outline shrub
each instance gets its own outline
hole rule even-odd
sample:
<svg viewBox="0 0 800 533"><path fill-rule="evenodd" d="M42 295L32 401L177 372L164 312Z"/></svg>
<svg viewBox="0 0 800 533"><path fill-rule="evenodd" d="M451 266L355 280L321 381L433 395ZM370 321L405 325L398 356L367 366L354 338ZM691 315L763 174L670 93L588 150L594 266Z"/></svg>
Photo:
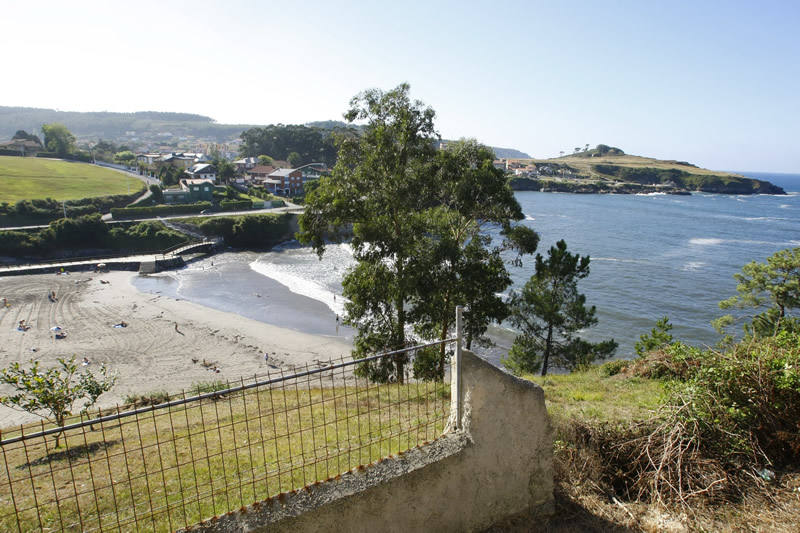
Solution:
<svg viewBox="0 0 800 533"><path fill-rule="evenodd" d="M627 360L614 360L603 363L600 367L600 371L602 375L608 377L616 375L625 370L631 365L631 361Z"/></svg>
<svg viewBox="0 0 800 533"><path fill-rule="evenodd" d="M156 391L145 394L135 394L127 395L124 400L125 407L132 407L137 408L152 405L157 405L168 402L170 399L170 395L165 391Z"/></svg>
<svg viewBox="0 0 800 533"><path fill-rule="evenodd" d="M673 327L667 316L665 316L656 322L656 326L651 330L650 334L644 334L640 336L640 341L635 343L635 350L638 355L641 356L648 352L662 347L669 344L673 341L673 337L669 332Z"/></svg>

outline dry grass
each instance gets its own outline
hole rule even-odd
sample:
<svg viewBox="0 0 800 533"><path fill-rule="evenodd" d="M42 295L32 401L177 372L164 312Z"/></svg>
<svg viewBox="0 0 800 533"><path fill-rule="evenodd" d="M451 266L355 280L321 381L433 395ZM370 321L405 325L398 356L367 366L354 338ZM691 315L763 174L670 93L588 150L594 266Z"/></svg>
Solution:
<svg viewBox="0 0 800 533"><path fill-rule="evenodd" d="M169 531L279 494L309 486L344 472L432 440L441 435L449 410L449 389L443 384L412 383L404 385L376 385L303 388L292 384L270 390L251 390L98 424L92 429L68 431L61 448L55 450L52 436L2 446L5 467L0 474L0 531L76 530L128 531L132 530ZM15 436L13 432L3 432L4 440Z"/></svg>
<svg viewBox="0 0 800 533"><path fill-rule="evenodd" d="M800 472L775 470L775 479L767 482L745 471L731 473L717 461L704 455L698 447L694 428L676 422L680 419L658 417L659 407L666 395L662 381L629 375L606 377L597 367L585 372L531 378L543 386L556 437L554 451L556 514L545 521L517 518L495 526L488 531L532 531L551 532L574 531L766 531L783 532L796 531L800 520ZM679 497L664 497L675 493Z"/></svg>

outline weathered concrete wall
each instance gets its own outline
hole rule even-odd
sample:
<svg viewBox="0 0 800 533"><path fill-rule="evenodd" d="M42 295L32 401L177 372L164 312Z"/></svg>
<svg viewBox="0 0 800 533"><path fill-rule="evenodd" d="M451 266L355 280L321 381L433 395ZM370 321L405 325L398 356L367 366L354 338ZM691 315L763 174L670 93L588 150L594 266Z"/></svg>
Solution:
<svg viewBox="0 0 800 533"><path fill-rule="evenodd" d="M464 352L462 381L465 402L461 430L449 432L432 443L298 492L282 495L194 526L189 531L218 532L256 532L279 531L307 532L438 531L474 531L483 529L504 518L522 514L539 515L553 512L552 438L542 389L533 383L515 378L468 352Z"/></svg>

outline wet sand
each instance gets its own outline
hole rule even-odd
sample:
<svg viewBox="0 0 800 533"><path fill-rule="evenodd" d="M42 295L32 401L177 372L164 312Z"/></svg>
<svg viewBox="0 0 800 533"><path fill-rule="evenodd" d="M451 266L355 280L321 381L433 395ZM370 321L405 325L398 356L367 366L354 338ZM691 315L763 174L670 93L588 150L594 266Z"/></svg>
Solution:
<svg viewBox="0 0 800 533"><path fill-rule="evenodd" d="M0 278L0 298L6 297L11 307L3 307L0 300L0 369L15 361L25 363L32 359L39 360L46 367L54 365L57 358L75 356L78 361L88 357L90 370L105 364L119 376L115 388L101 397L98 407L112 406L123 401L126 396L156 391L179 392L195 383L219 380L234 380L281 369L289 371L299 366L312 365L348 354L352 345L346 339L298 332L167 296L141 293L130 283L135 275L126 271L99 274L77 273L66 275L49 274ZM0 427L40 420L37 416L0 406ZM50 328L62 327L67 338L57 340ZM17 329L20 320L24 320L32 327L24 332ZM47 297L52 290L57 295L54 302ZM7 394L11 389L1 386L0 394ZM113 326L123 321L128 325L123 328Z"/></svg>

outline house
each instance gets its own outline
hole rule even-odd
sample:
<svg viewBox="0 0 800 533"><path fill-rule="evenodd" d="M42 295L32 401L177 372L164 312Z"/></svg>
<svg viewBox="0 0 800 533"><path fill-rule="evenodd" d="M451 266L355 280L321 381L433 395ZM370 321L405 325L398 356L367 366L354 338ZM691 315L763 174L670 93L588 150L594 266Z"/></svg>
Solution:
<svg viewBox="0 0 800 533"><path fill-rule="evenodd" d="M493 161L493 166L497 169L499 169L505 171L507 168L507 161L504 159L498 159Z"/></svg>
<svg viewBox="0 0 800 533"><path fill-rule="evenodd" d="M162 155L159 153L141 153L136 155L137 162L141 165L152 165L156 161L161 158Z"/></svg>
<svg viewBox="0 0 800 533"><path fill-rule="evenodd" d="M22 155L33 155L44 150L41 144L33 140L23 139L11 139L13 140L0 143L0 149L18 152Z"/></svg>
<svg viewBox="0 0 800 533"><path fill-rule="evenodd" d="M187 156L181 153L169 153L162 156L156 160L156 163L172 166L176 168L187 169L196 163L194 157Z"/></svg>
<svg viewBox="0 0 800 533"><path fill-rule="evenodd" d="M193 203L203 201L211 201L213 197L214 184L211 180L203 179L190 179L181 179L179 183L180 188L174 189L164 189L163 194L164 202L170 204Z"/></svg>
<svg viewBox="0 0 800 533"><path fill-rule="evenodd" d="M255 157L247 157L234 161L234 164L238 173L244 173L247 171L252 169L258 165L258 159Z"/></svg>
<svg viewBox="0 0 800 533"><path fill-rule="evenodd" d="M217 180L217 171L213 164L206 163L197 163L191 167L186 171L191 179L203 179L210 180L215 184Z"/></svg>
<svg viewBox="0 0 800 533"><path fill-rule="evenodd" d="M303 179L301 170L287 168L282 168L268 174L269 184L265 183L265 188L271 192L279 194L290 195L295 194L302 189Z"/></svg>
<svg viewBox="0 0 800 533"><path fill-rule="evenodd" d="M258 165L248 170L246 174L252 181L257 183L261 183L273 172L278 169L276 167L269 165Z"/></svg>

